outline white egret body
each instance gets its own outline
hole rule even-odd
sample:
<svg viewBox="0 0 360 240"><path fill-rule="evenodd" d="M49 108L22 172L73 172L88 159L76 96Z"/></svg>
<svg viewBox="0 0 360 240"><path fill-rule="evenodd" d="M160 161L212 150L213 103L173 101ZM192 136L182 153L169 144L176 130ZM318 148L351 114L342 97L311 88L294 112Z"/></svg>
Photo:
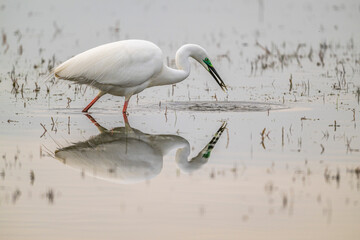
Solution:
<svg viewBox="0 0 360 240"><path fill-rule="evenodd" d="M187 58L192 57L206 68L224 91L227 90L225 85L219 76L211 63L205 50L198 45L192 44L183 45L176 53L176 63L177 69L170 68L163 63L163 55L161 49L154 44L150 42L142 40L124 40L103 45L93 48L77 55L66 61L60 65L54 70L55 76L59 78L76 82L80 84L88 84L100 90L99 94L95 98L82 112L87 112L92 105L102 96L107 93L118 96L125 96L125 101L123 113L125 113L131 96L140 92L149 87L178 83L188 77L190 73L190 63Z"/></svg>

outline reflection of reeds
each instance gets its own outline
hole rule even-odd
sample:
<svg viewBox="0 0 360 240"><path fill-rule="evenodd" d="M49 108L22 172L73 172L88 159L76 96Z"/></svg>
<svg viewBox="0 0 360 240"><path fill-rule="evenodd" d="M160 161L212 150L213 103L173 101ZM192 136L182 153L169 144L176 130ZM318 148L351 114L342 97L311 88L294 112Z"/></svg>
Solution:
<svg viewBox="0 0 360 240"><path fill-rule="evenodd" d="M266 128L264 128L260 134L261 136L261 140L260 144L262 145L263 149L266 149L265 143L264 142L266 138L270 140L269 133L270 135L270 131L269 130L266 134Z"/></svg>
<svg viewBox="0 0 360 240"><path fill-rule="evenodd" d="M307 56L311 63L313 60L313 58L312 60L313 56L313 51L312 47L311 47Z"/></svg>
<svg viewBox="0 0 360 240"><path fill-rule="evenodd" d="M68 97L67 98L67 107L65 108L70 108L70 104L72 101L72 99Z"/></svg>
<svg viewBox="0 0 360 240"><path fill-rule="evenodd" d="M6 32L5 34L2 30L2 46L5 46L7 43L7 37Z"/></svg>
<svg viewBox="0 0 360 240"><path fill-rule="evenodd" d="M69 136L70 134L70 116L68 116L68 125L67 123L68 131Z"/></svg>
<svg viewBox="0 0 360 240"><path fill-rule="evenodd" d="M43 134L39 137L42 138L44 136L47 131L46 127L45 129L45 124L44 126L41 122L40 124L43 128L44 130Z"/></svg>
<svg viewBox="0 0 360 240"><path fill-rule="evenodd" d="M324 60L326 51L328 49L328 45L326 43L322 43L321 45L320 43L320 49L318 54L320 62L320 64L318 63L319 66L321 63L322 68L323 66L324 68L325 64Z"/></svg>
<svg viewBox="0 0 360 240"><path fill-rule="evenodd" d="M321 144L320 145L321 149L322 149L320 154L323 154L325 150L324 146Z"/></svg>
<svg viewBox="0 0 360 240"><path fill-rule="evenodd" d="M3 168L2 171L0 173L1 178L4 180L5 178L5 171Z"/></svg>
<svg viewBox="0 0 360 240"><path fill-rule="evenodd" d="M34 92L39 92L40 91L40 87L37 83L36 81L35 83L35 87Z"/></svg>
<svg viewBox="0 0 360 240"><path fill-rule="evenodd" d="M284 146L284 127L282 127L282 149Z"/></svg>
<svg viewBox="0 0 360 240"><path fill-rule="evenodd" d="M45 195L48 200L49 203L52 204L54 203L54 196L55 198L54 193L55 192L51 189L49 189L46 193Z"/></svg>
<svg viewBox="0 0 360 240"><path fill-rule="evenodd" d="M51 127L52 125L51 131L57 132L57 127L56 129L57 122L57 118L54 122L54 118L52 116L51 118L51 122L52 120Z"/></svg>
<svg viewBox="0 0 360 240"><path fill-rule="evenodd" d="M359 178L360 180L360 167L357 167L353 169L347 169L347 173L348 172L352 174L355 174L358 180Z"/></svg>
<svg viewBox="0 0 360 240"><path fill-rule="evenodd" d="M21 191L18 189L16 189L12 195L12 202L15 203L16 203L16 202L20 197L21 195Z"/></svg>
<svg viewBox="0 0 360 240"><path fill-rule="evenodd" d="M23 47L21 44L18 49L18 54L21 55L23 54Z"/></svg>
<svg viewBox="0 0 360 240"><path fill-rule="evenodd" d="M339 169L337 169L337 171L335 175L331 173L331 171L327 168L325 168L324 172L324 176L325 182L330 183L331 183L332 180L335 180L339 185L341 177Z"/></svg>
<svg viewBox="0 0 360 240"><path fill-rule="evenodd" d="M13 87L11 92L15 94L16 94L20 91L18 91L19 89L18 78L16 76L15 71L15 67L13 67L13 68L9 75L12 82L12 87Z"/></svg>
<svg viewBox="0 0 360 240"><path fill-rule="evenodd" d="M7 37L6 33L2 31L2 46L5 46L4 54L6 54L9 49L10 46L9 45L7 41Z"/></svg>
<svg viewBox="0 0 360 240"><path fill-rule="evenodd" d="M352 152L360 152L360 149L356 149L351 147L351 144L352 138L347 138L346 141L346 146L347 150L346 151L351 153Z"/></svg>
<svg viewBox="0 0 360 240"><path fill-rule="evenodd" d="M346 85L346 72L344 64L343 60L342 62L341 60L335 68L336 75L338 82L338 86L337 86L334 84L333 88L336 89L341 89L345 87Z"/></svg>
<svg viewBox="0 0 360 240"><path fill-rule="evenodd" d="M33 170L31 170L30 173L30 181L31 185L33 185L35 180L35 175Z"/></svg>

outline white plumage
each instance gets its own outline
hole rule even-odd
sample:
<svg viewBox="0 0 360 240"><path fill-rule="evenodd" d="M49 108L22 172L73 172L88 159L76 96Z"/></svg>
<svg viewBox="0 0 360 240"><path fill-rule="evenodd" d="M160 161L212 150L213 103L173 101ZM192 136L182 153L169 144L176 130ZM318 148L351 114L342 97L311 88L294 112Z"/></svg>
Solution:
<svg viewBox="0 0 360 240"><path fill-rule="evenodd" d="M161 172L163 165L163 157L173 149L177 149L176 153L175 160L182 172L190 173L199 169L208 162L212 150L226 127L224 122L209 143L193 158L189 158L191 146L188 141L180 136L174 135L157 135L144 133L138 130L133 128L127 123L125 127L119 127L109 130L103 127L99 124L89 115L85 115L99 128L100 134L89 139L55 151L55 157L63 162L67 165L93 176L103 179L120 183L133 183L151 179L156 176Z"/></svg>
<svg viewBox="0 0 360 240"><path fill-rule="evenodd" d="M99 46L79 54L66 61L57 67L54 72L56 77L76 82L80 84L87 84L99 89L100 93L82 112L87 112L90 107L103 95L107 93L118 96L125 96L125 102L123 112L126 112L128 102L131 96L140 92L149 87L176 83L185 79L190 73L190 65L188 58L193 57L207 69L215 79L224 91L226 87L209 60L206 51L201 47L194 44L187 44L182 46L176 53L176 64L178 69L172 69L163 64L163 55L161 49L154 44L150 42L142 40L125 40Z"/></svg>

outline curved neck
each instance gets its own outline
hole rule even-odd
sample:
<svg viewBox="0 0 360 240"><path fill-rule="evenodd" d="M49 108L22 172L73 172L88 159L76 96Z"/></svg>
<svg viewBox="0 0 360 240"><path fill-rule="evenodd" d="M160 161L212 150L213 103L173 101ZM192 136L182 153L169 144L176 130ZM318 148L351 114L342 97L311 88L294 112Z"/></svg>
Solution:
<svg viewBox="0 0 360 240"><path fill-rule="evenodd" d="M186 44L179 48L176 53L175 60L176 65L177 69L174 69L164 65L162 71L154 80L152 84L154 86L173 84L175 84L182 81L188 77L190 73L191 66L188 58L191 57L193 52L196 51L196 45L190 44Z"/></svg>
<svg viewBox="0 0 360 240"><path fill-rule="evenodd" d="M177 149L175 157L175 160L181 171L186 173L190 173L202 167L208 160L209 154L206 153L209 151L209 144L205 146L205 148L200 151L196 157L189 159L190 151L191 147L188 141L180 136L172 135L151 135L152 139L152 144L155 148L160 150L161 154L164 156L173 149Z"/></svg>
<svg viewBox="0 0 360 240"><path fill-rule="evenodd" d="M197 156L193 157L190 161L188 161L188 157L190 154L190 146L188 142L186 140L186 144L181 148L177 150L176 154L175 159L179 167L183 172L187 172L189 173L200 168L205 164L207 163L210 156L211 152L225 129L227 124L224 122L215 134L214 136L208 144L199 152Z"/></svg>
<svg viewBox="0 0 360 240"><path fill-rule="evenodd" d="M205 164L208 162L208 156L204 153L207 151L206 147L199 152L198 155L189 160L190 150L190 145L188 144L182 148L178 149L175 156L175 160L178 166L181 170L181 171L186 173L190 173L199 169Z"/></svg>
<svg viewBox="0 0 360 240"><path fill-rule="evenodd" d="M192 44L187 44L185 45L184 45L177 50L175 58L176 65L178 69L178 70L182 70L189 74L190 74L190 69L191 69L189 60L188 59L191 55L191 54L194 50L194 48Z"/></svg>

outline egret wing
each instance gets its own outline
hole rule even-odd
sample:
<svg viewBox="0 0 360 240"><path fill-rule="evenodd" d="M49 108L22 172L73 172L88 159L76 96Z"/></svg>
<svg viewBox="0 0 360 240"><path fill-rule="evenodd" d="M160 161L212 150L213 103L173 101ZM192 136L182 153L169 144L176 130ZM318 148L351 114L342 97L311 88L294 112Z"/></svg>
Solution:
<svg viewBox="0 0 360 240"><path fill-rule="evenodd" d="M162 68L162 52L156 45L150 42L138 40L126 40L128 41L123 41L102 45L79 54L65 62L55 69L55 74L60 78L66 79L82 83L90 84L94 82L101 84L108 84L115 85L119 87L131 87L139 85L150 79L153 76L158 74Z"/></svg>

